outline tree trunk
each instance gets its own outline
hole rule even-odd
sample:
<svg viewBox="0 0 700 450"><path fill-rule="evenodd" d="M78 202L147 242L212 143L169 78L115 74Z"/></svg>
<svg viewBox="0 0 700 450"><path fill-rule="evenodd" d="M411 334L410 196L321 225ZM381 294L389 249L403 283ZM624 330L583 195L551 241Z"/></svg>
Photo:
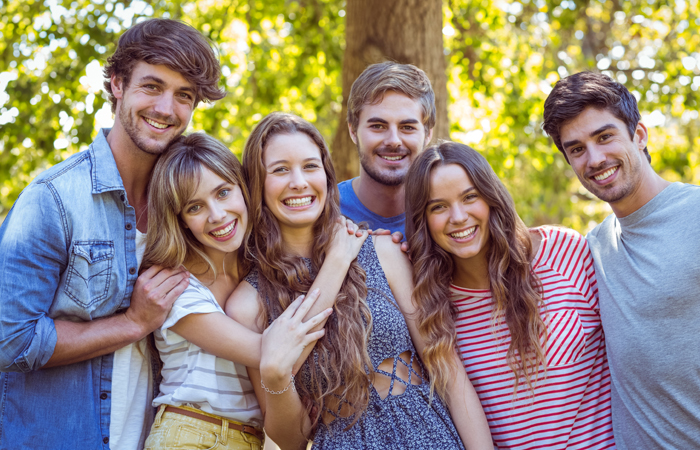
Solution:
<svg viewBox="0 0 700 450"><path fill-rule="evenodd" d="M368 65L388 60L415 65L423 70L431 80L436 97L437 123L434 130L433 139L442 138L449 139L449 121L447 115L446 63L443 47L442 24L442 0L347 0L346 15L346 47L344 56L342 77L343 87L343 102L340 120L331 148L339 181L356 176L359 172L359 163L356 146L350 139L347 126L347 102L352 83Z"/></svg>

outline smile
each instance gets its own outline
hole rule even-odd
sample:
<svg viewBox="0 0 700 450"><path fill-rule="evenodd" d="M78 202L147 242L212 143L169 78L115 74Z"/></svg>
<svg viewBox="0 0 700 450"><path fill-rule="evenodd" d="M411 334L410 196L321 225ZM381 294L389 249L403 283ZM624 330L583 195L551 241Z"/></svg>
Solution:
<svg viewBox="0 0 700 450"><path fill-rule="evenodd" d="M404 158L405 158L406 155L388 156L383 155L379 155L380 157L381 158L388 161L398 161Z"/></svg>
<svg viewBox="0 0 700 450"><path fill-rule="evenodd" d="M150 125L156 128L161 129L165 129L169 127L170 126L172 125L167 124L163 124L155 121L151 119L147 118L144 117L144 120Z"/></svg>
<svg viewBox="0 0 700 450"><path fill-rule="evenodd" d="M314 198L313 196L306 196L308 197L295 198L291 198L283 200L283 202L286 206L293 207L297 207L308 206L313 202Z"/></svg>
<svg viewBox="0 0 700 450"><path fill-rule="evenodd" d="M470 237L475 234L477 228L476 226L472 226L472 227L466 229L462 231L451 233L449 235L454 238L457 239L462 239Z"/></svg>
<svg viewBox="0 0 700 450"><path fill-rule="evenodd" d="M210 234L216 238L223 238L229 236L234 230L237 224L237 219L233 221L228 225L222 229L214 231L214 230L209 232L209 235Z"/></svg>
<svg viewBox="0 0 700 450"><path fill-rule="evenodd" d="M620 166L616 166L607 170L601 174L594 176L593 178L598 181L602 181L608 178L614 174Z"/></svg>

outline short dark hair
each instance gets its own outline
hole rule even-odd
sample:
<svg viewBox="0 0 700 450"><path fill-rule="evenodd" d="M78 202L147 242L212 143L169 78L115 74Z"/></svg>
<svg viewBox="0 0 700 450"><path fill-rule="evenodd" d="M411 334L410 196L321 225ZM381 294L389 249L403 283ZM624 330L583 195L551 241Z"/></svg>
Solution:
<svg viewBox="0 0 700 450"><path fill-rule="evenodd" d="M556 146L562 152L568 163L568 158L562 146L560 132L562 126L574 119L589 107L608 111L625 124L631 138L633 138L637 125L641 119L636 99L625 86L603 74L586 71L569 76L558 81L546 100L544 107L544 122L542 127L546 133L551 136ZM651 160L647 148L645 147L644 152L650 163Z"/></svg>
<svg viewBox="0 0 700 450"><path fill-rule="evenodd" d="M218 87L221 77L221 70L219 60L210 43L202 34L192 27L180 21L156 18L143 21L132 27L122 34L118 41L117 48L112 56L108 58L104 71L105 80L104 85L112 105L112 113L116 112L117 98L113 95L110 78L114 75L122 79L124 86L128 86L132 72L136 64L141 61L154 65L163 65L180 74L195 86L195 107L199 101L216 101L226 96L226 91Z"/></svg>
<svg viewBox="0 0 700 450"><path fill-rule="evenodd" d="M422 69L410 64L402 64L390 61L369 65L354 82L351 88L347 104L347 121L353 130L357 130L359 123L359 116L364 106L368 104L377 104L381 102L385 94L389 91L401 93L414 100L419 101L423 115L422 121L426 131L434 128L436 121L435 95L430 80Z"/></svg>

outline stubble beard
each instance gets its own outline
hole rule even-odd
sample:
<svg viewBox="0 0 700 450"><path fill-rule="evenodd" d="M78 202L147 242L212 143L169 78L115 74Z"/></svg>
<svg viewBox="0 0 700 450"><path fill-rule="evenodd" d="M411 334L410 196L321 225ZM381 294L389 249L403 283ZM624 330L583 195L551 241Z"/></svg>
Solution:
<svg viewBox="0 0 700 450"><path fill-rule="evenodd" d="M138 128L136 121L140 120L140 115L133 113L122 106L119 112L119 119L122 126L126 133L135 145L143 152L153 155L160 155L169 147L171 143L181 135L184 130L174 134L172 138L166 141L150 141L154 143L149 143L149 139L144 138ZM165 122L170 123L170 119L163 117L158 117L158 120ZM176 118L176 123L172 126L175 128L182 126Z"/></svg>
<svg viewBox="0 0 700 450"><path fill-rule="evenodd" d="M629 167L626 167L622 161L617 161L619 174L617 174L618 178L614 186L599 186L588 179L583 183L585 188L600 200L609 203L615 203L626 198L634 192L634 179L638 177L642 169L640 164L634 163ZM622 178L626 176L626 180Z"/></svg>
<svg viewBox="0 0 700 450"><path fill-rule="evenodd" d="M383 171L377 169L373 164L371 160L374 154L374 150L369 154L361 150L358 144L358 152L360 156L360 163L365 173L376 182L383 185L394 187L400 186L404 183L407 172L407 169L397 168L396 170L390 169Z"/></svg>

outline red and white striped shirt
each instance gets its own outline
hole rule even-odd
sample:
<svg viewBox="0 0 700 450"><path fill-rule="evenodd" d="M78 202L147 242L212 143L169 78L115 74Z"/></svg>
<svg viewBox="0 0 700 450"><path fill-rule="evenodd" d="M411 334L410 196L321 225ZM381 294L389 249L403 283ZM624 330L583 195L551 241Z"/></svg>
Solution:
<svg viewBox="0 0 700 450"><path fill-rule="evenodd" d="M614 448L610 402L610 377L599 311L597 289L592 258L584 238L572 230L550 227L536 228L543 239L533 262L533 267L543 286L544 309L540 312L548 330L546 353L547 368L540 369L534 384L534 395L522 378L516 396L513 395L515 378L507 363L506 356L510 341L510 333L501 316L492 321L492 298L489 290L475 290L451 286L452 301L457 313L456 328L458 345L466 371L480 399L487 417L494 442L501 449L601 449Z"/></svg>

